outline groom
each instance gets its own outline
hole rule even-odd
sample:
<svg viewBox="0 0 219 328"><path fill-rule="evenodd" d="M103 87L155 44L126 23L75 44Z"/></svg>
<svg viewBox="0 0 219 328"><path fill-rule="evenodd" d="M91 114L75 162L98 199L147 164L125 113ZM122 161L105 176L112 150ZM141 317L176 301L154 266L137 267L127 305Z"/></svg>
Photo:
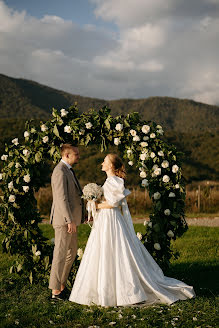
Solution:
<svg viewBox="0 0 219 328"><path fill-rule="evenodd" d="M53 200L51 211L50 220L55 232L55 244L49 284L49 287L52 291L52 299L57 299L62 300L66 298L66 293L65 286L73 263L77 253L77 226L84 221L83 201L81 197L82 193L80 185L71 166L79 162L79 149L72 144L63 144L61 148L61 156L62 158L58 165L53 170L51 181Z"/></svg>

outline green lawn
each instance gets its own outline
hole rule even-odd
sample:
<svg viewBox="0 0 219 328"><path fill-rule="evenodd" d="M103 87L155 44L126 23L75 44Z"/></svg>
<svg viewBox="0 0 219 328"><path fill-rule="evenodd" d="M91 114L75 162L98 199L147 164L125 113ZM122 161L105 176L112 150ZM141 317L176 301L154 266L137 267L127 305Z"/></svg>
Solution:
<svg viewBox="0 0 219 328"><path fill-rule="evenodd" d="M72 327L141 327L147 328L166 327L180 327L184 328L197 327L197 328L218 327L217 320L219 286L217 277L219 265L218 254L218 242L219 228L201 227L193 227L193 225L184 235L175 242L173 246L180 251L181 255L179 259L172 261L170 270L164 274L182 280L187 283L193 285L197 295L195 299L178 302L170 306L162 305L157 305L145 308L134 307L130 308L117 307L113 308L90 307L78 305L70 302L53 302L49 300L50 292L46 286L36 285L31 286L28 282L18 277L12 279L8 272L10 266L14 258L0 251L0 327L38 327ZM89 234L90 227L83 225L79 227L79 246L84 248ZM49 238L53 238L53 231L50 225L44 224L41 227L45 235ZM144 228L143 224L135 224L135 231L143 232Z"/></svg>

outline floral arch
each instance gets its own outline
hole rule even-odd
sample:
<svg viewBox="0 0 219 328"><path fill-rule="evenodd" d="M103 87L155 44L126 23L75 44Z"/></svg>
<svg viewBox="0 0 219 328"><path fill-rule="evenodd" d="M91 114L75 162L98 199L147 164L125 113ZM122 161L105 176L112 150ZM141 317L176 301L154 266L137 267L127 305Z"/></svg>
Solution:
<svg viewBox="0 0 219 328"><path fill-rule="evenodd" d="M26 122L26 130L24 134L25 139L22 145L16 137L10 145L6 145L5 152L0 158L4 163L0 178L2 193L0 207L0 232L4 234L3 249L11 254L18 254L18 259L9 271L28 274L30 282L44 279L48 277L52 257L52 245L42 234L38 226L41 220L34 195L34 191L38 190L44 183L44 174L48 161L52 160L56 164L60 159L59 147L63 143L73 141L80 145L88 146L93 144L99 145L102 152L110 145L116 145L122 157L128 160L128 164L136 167L141 178L141 188L147 188L153 203L153 210L150 216L150 221L145 227L145 234L140 236L141 241L163 269L168 268L171 256L176 256L171 248L171 240L183 234L187 227L184 217L185 189L180 166L180 155L174 146L167 143L162 140L163 131L161 126L153 122L147 122L140 119L138 113L133 113L123 116L112 117L109 110L106 106L98 111L91 110L80 115L76 105L66 110L62 108L60 112L54 109L50 120L36 127L31 122Z"/></svg>

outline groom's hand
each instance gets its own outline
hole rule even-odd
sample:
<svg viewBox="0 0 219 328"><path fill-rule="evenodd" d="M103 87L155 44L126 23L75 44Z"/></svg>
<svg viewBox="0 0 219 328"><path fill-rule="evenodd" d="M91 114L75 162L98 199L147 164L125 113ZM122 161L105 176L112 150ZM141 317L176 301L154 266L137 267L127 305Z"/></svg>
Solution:
<svg viewBox="0 0 219 328"><path fill-rule="evenodd" d="M76 229L76 224L73 222L68 224L68 228L67 232L70 233L76 233L77 227Z"/></svg>

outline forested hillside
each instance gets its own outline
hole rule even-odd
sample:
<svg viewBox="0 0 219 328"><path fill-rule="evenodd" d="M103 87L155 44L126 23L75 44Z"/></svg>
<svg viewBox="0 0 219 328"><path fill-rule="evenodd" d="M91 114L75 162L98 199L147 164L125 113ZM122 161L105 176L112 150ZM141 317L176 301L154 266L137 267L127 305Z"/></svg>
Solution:
<svg viewBox="0 0 219 328"><path fill-rule="evenodd" d="M86 111L90 108L99 109L106 105L112 110L112 115L125 114L132 111L136 111L140 113L141 117L146 120L152 120L162 125L165 131L165 137L185 153L184 164L184 174L188 181L195 180L210 179L219 179L219 113L219 107L195 102L191 100L162 97L155 97L144 99L124 99L109 101L99 99L83 97L78 95L74 95L42 85L33 81L21 79L16 79L0 74L0 153L3 152L5 142L11 142L11 139L15 137L22 139L26 119L35 119L37 125L41 120L46 121L50 117L53 106L58 109L67 108L76 102L78 103L78 107L81 112ZM94 168L96 164L101 162L101 156L96 149L91 150L89 147L86 152L89 157L89 166ZM80 170L83 169L85 159L81 161Z"/></svg>

